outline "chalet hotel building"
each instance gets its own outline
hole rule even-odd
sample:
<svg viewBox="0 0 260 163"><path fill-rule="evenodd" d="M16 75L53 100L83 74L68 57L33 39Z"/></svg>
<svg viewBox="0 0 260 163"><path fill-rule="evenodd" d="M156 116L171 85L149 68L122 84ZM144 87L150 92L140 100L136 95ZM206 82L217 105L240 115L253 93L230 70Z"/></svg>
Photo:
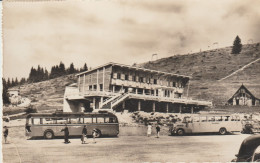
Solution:
<svg viewBox="0 0 260 163"><path fill-rule="evenodd" d="M212 102L188 99L183 97L184 89L188 87L188 83L190 78L189 76L180 75L148 69L125 65L116 63L109 63L87 71L77 74L78 81L79 82L66 87L64 98L64 105L63 112L89 112L103 110L109 110L120 111L127 110L130 112L138 111L153 112L195 112L206 107L212 106Z"/></svg>

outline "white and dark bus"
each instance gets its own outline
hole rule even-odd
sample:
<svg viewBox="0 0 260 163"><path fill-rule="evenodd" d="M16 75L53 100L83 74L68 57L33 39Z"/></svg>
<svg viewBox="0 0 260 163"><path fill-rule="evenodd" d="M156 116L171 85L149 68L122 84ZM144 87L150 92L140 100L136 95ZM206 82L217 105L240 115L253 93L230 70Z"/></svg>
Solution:
<svg viewBox="0 0 260 163"><path fill-rule="evenodd" d="M26 132L26 136L35 137L42 136L47 139L51 139L57 136L62 136L65 134L61 130L65 127L65 123L69 129L70 136L81 136L83 127L85 124L87 128L87 135L92 135L93 128L98 131L96 137L105 136L118 136L119 132L119 125L117 117L114 114L107 112L104 113L32 113L27 116L26 121L26 126L25 128Z"/></svg>
<svg viewBox="0 0 260 163"><path fill-rule="evenodd" d="M240 117L237 115L195 115L193 116L188 116L184 117L182 121L177 122L173 124L170 128L171 135L183 135L189 133L218 133L222 135L223 135L229 132L241 132L242 130L242 125Z"/></svg>

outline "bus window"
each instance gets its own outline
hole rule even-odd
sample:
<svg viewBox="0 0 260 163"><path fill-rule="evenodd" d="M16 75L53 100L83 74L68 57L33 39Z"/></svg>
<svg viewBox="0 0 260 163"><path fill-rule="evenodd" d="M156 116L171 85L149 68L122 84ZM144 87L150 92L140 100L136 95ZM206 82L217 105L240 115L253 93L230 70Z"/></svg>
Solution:
<svg viewBox="0 0 260 163"><path fill-rule="evenodd" d="M203 122L207 122L207 117L200 117L202 123Z"/></svg>
<svg viewBox="0 0 260 163"><path fill-rule="evenodd" d="M216 116L215 119L215 121L222 121L222 119L223 121L222 116Z"/></svg>
<svg viewBox="0 0 260 163"><path fill-rule="evenodd" d="M32 124L36 125L41 124L40 121L40 119L38 118L32 118Z"/></svg>
<svg viewBox="0 0 260 163"><path fill-rule="evenodd" d="M208 117L208 121L210 122L214 122L215 121L215 117L214 116L212 117Z"/></svg>
<svg viewBox="0 0 260 163"><path fill-rule="evenodd" d="M84 123L92 123L92 118L90 117L88 118L84 118Z"/></svg>
<svg viewBox="0 0 260 163"><path fill-rule="evenodd" d="M76 118L69 118L69 123L72 124L78 124L78 119Z"/></svg>
<svg viewBox="0 0 260 163"><path fill-rule="evenodd" d="M200 122L200 118L198 117L193 117L193 122Z"/></svg>
<svg viewBox="0 0 260 163"><path fill-rule="evenodd" d="M61 119L57 119L56 122L58 124L66 124L67 122L67 118L63 118Z"/></svg>
<svg viewBox="0 0 260 163"><path fill-rule="evenodd" d="M225 121L229 121L229 117L231 116L225 116L224 119L225 117Z"/></svg>
<svg viewBox="0 0 260 163"><path fill-rule="evenodd" d="M109 117L105 118L105 123L109 123L109 118L107 118Z"/></svg>
<svg viewBox="0 0 260 163"><path fill-rule="evenodd" d="M51 118L42 118L41 120L41 124L53 124L57 121L55 120L51 120Z"/></svg>
<svg viewBox="0 0 260 163"><path fill-rule="evenodd" d="M117 119L115 118L110 117L109 119L109 123L117 123Z"/></svg>
<svg viewBox="0 0 260 163"><path fill-rule="evenodd" d="M102 117L97 117L97 123L104 123L104 118Z"/></svg>

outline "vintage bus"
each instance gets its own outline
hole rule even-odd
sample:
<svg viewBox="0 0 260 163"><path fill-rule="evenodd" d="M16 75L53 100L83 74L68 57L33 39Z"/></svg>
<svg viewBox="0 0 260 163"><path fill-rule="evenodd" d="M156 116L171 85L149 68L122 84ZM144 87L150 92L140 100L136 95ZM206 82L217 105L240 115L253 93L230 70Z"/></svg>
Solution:
<svg viewBox="0 0 260 163"><path fill-rule="evenodd" d="M173 124L170 128L171 135L183 135L187 133L212 133L216 132L222 135L224 135L229 132L241 132L242 130L242 124L239 116L237 115L196 115L192 116L188 116L184 117L182 121L177 122Z"/></svg>
<svg viewBox="0 0 260 163"><path fill-rule="evenodd" d="M98 137L106 135L107 136L117 136L119 133L119 125L117 117L113 114L108 112L100 113L64 113L32 113L27 116L26 121L26 126L25 128L26 132L26 136L34 137L41 136L47 139L51 139L57 136L62 136L65 134L60 131L64 128L66 123L69 130L70 136L81 136L83 127L85 124L87 128L87 135L91 135L94 128L98 132L96 136Z"/></svg>

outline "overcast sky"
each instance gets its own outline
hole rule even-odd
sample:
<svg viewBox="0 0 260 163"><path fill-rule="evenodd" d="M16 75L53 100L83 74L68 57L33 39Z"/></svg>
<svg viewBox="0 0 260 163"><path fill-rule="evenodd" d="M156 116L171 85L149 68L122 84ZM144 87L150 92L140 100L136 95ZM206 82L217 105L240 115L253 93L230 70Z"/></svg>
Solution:
<svg viewBox="0 0 260 163"><path fill-rule="evenodd" d="M110 62L115 62L132 65L134 63L139 63L151 60L152 54L158 54L158 58L187 53L196 52L210 48L231 46L236 35L239 35L243 44L247 43L249 39L253 39L253 42L259 42L260 16L260 0L162 0L121 0L116 1L112 0L65 0L67 1L13 2L3 2L3 42L4 64L4 77L28 77L31 67L39 65L47 68L50 72L50 67L57 64L62 61L67 68L72 61L76 67L82 67L86 61L89 66L93 67ZM213 43L218 42L218 45Z"/></svg>

